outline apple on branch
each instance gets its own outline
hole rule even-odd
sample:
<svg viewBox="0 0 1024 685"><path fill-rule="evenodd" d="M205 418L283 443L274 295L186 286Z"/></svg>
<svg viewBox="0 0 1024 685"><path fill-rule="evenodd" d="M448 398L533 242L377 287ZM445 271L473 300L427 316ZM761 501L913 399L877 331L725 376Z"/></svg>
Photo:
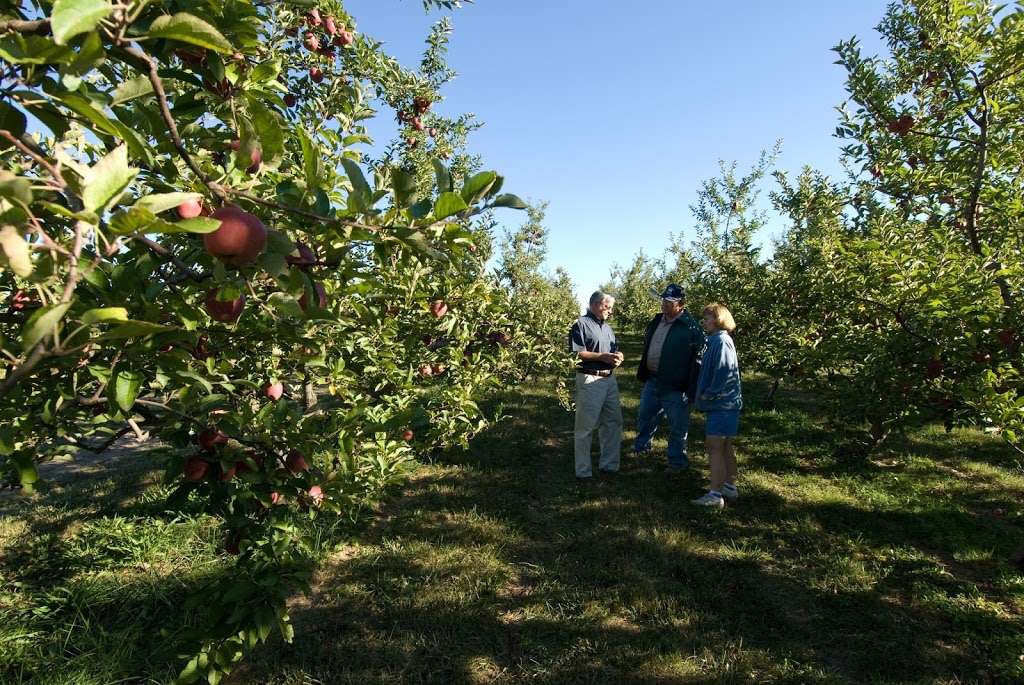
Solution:
<svg viewBox="0 0 1024 685"><path fill-rule="evenodd" d="M267 241L267 229L259 218L232 205L226 205L213 213L212 218L220 220L221 224L217 230L204 235L204 245L207 252L226 264L237 266L244 266L252 262L262 253Z"/></svg>
<svg viewBox="0 0 1024 685"><path fill-rule="evenodd" d="M264 396L274 401L279 400L283 395L284 387L282 383L278 382L266 384L263 390Z"/></svg>
<svg viewBox="0 0 1024 685"><path fill-rule="evenodd" d="M443 318L446 314L448 310L448 304L442 299L436 299L430 302L430 312L437 318Z"/></svg>
<svg viewBox="0 0 1024 685"><path fill-rule="evenodd" d="M214 320L226 323L232 323L238 320L243 312L246 299L245 293L239 293L234 298L223 299L226 289L218 288L208 290L205 300L205 306L208 314Z"/></svg>

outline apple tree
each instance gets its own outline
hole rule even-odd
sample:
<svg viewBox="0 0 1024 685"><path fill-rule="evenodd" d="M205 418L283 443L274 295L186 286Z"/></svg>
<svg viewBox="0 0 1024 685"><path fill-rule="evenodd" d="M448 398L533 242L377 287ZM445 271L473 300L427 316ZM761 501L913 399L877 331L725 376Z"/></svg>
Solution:
<svg viewBox="0 0 1024 685"><path fill-rule="evenodd" d="M38 465L59 455L107 448L125 433L150 434L170 446L166 472L170 507L198 507L223 521L223 549L236 571L192 599L206 616L180 680L217 680L275 629L292 638L284 599L308 583L313 561L302 520L352 514L397 479L415 456L466 441L489 424L479 397L545 354L542 345L516 346L520 322L506 293L484 267L485 229L493 210L526 205L502 190L503 179L464 151L472 118L442 116L434 108L451 73L444 60L448 24L436 25L419 70L407 70L382 51L337 1L261 3L209 0L196 3L59 0L25 8L6 1L0 10L0 371L0 473L27 496L40 487ZM381 158L369 158L366 122L381 114L398 119L400 133Z"/></svg>
<svg viewBox="0 0 1024 685"><path fill-rule="evenodd" d="M1021 297L1024 290L1022 244L1021 130L1024 123L1020 102L1024 59L1021 50L1021 9L998 8L987 2L915 0L892 4L878 28L892 51L889 59L864 56L856 39L840 43L835 50L848 74L849 101L841 108L837 135L846 141L842 158L851 175L847 183L835 183L809 170L792 183L784 178L775 204L793 222L772 263L772 277L791 310L778 336L792 366L832 390L838 411L866 422L872 444L906 424L939 419L948 425L971 424L999 433L1019 449L1024 423Z"/></svg>

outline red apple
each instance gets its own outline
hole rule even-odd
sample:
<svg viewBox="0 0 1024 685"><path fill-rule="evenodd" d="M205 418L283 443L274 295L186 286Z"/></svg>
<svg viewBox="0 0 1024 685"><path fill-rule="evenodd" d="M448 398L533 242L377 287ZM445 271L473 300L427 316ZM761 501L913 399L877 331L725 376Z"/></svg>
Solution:
<svg viewBox="0 0 1024 685"><path fill-rule="evenodd" d="M322 283L318 282L313 282L313 290L317 297L317 306L321 309L326 308L327 304L327 297L325 289ZM307 294L305 290L299 300L299 305L303 311L308 311L308 305Z"/></svg>
<svg viewBox="0 0 1024 685"><path fill-rule="evenodd" d="M308 466L304 455L297 450L291 450L287 455L285 463L287 469L294 474L307 470Z"/></svg>
<svg viewBox="0 0 1024 685"><path fill-rule="evenodd" d="M296 250L297 254L293 254L286 256L286 261L289 265L298 266L304 270L310 266L314 266L318 263L318 259L314 251L308 245L301 243L297 243Z"/></svg>
<svg viewBox="0 0 1024 685"><path fill-rule="evenodd" d="M221 473L220 480L225 481L230 481L236 474L237 468L236 464L232 463L226 468L221 464Z"/></svg>
<svg viewBox="0 0 1024 685"><path fill-rule="evenodd" d="M440 375L444 373L446 369L446 365L442 363L431 364L432 374L435 376Z"/></svg>
<svg viewBox="0 0 1024 685"><path fill-rule="evenodd" d="M278 492L275 491L270 493L270 497L269 498L272 505L276 505L280 504L283 500L283 496Z"/></svg>
<svg viewBox="0 0 1024 685"><path fill-rule="evenodd" d="M307 32L304 37L304 44L307 49L314 52L318 50L320 46L317 36L312 33Z"/></svg>
<svg viewBox="0 0 1024 685"><path fill-rule="evenodd" d="M234 139L229 142L228 146L230 150L236 151L240 150L241 142L239 139Z"/></svg>
<svg viewBox="0 0 1024 685"><path fill-rule="evenodd" d="M406 429L402 435L402 439L407 442L411 442L414 438L414 432L410 429Z"/></svg>
<svg viewBox="0 0 1024 685"><path fill-rule="evenodd" d="M204 360L209 356L209 351L206 339L201 336L197 341L192 351L193 358L200 360Z"/></svg>
<svg viewBox="0 0 1024 685"><path fill-rule="evenodd" d="M316 505L319 506L322 502L324 498L324 494L320 485L314 485L309 489L308 493L315 506Z"/></svg>
<svg viewBox="0 0 1024 685"><path fill-rule="evenodd" d="M418 368L418 372L421 377L427 378L433 376L433 370L431 365L427 364L423 364Z"/></svg>
<svg viewBox="0 0 1024 685"><path fill-rule="evenodd" d="M422 131L426 128L424 124L419 117L414 117L411 122L414 128L418 131Z"/></svg>
<svg viewBox="0 0 1024 685"><path fill-rule="evenodd" d="M242 539L242 535L240 534L230 535L225 540L224 548L227 553L233 556L237 556L240 552L240 543Z"/></svg>
<svg viewBox="0 0 1024 685"><path fill-rule="evenodd" d="M1015 346L1016 332L1010 329L1005 329L998 332L996 336L999 342L1005 349L1009 350Z"/></svg>
<svg viewBox="0 0 1024 685"><path fill-rule="evenodd" d="M437 318L443 318L448 311L448 307L445 301L440 299L431 301L430 306L430 312Z"/></svg>
<svg viewBox="0 0 1024 685"><path fill-rule="evenodd" d="M250 174L256 173L260 168L262 161L262 152L260 148L257 147L252 149L249 156L251 164L246 168L246 172Z"/></svg>
<svg viewBox="0 0 1024 685"><path fill-rule="evenodd" d="M317 8L313 8L306 13L307 22L312 26L319 26L323 23L321 17Z"/></svg>
<svg viewBox="0 0 1024 685"><path fill-rule="evenodd" d="M433 127L429 129L428 133L432 138L436 138L437 137L439 132L437 128Z"/></svg>
<svg viewBox="0 0 1024 685"><path fill-rule="evenodd" d="M257 217L235 206L227 205L213 213L211 217L221 221L220 227L215 231L204 235L204 246L209 253L226 264L237 266L243 266L253 261L264 249L267 238L267 229Z"/></svg>
<svg viewBox="0 0 1024 685"><path fill-rule="evenodd" d="M205 306L208 313L211 318L217 321L228 323L232 323L238 320L244 309L246 298L245 293L240 293L238 297L230 300L223 300L219 299L220 289L214 288L208 291L205 300Z"/></svg>
<svg viewBox="0 0 1024 685"><path fill-rule="evenodd" d="M263 392L265 397L275 401L279 400L283 394L283 384L279 382L272 383L265 386Z"/></svg>
<svg viewBox="0 0 1024 685"><path fill-rule="evenodd" d="M334 43L342 47L348 46L354 43L354 34L347 30L341 30L334 39Z"/></svg>
<svg viewBox="0 0 1024 685"><path fill-rule="evenodd" d="M296 96L290 93L284 96L284 102L286 106L290 108L295 106L297 102Z"/></svg>
<svg viewBox="0 0 1024 685"><path fill-rule="evenodd" d="M329 35L333 36L337 31L337 29L334 18L333 16L327 16L324 20L324 26L325 30Z"/></svg>
<svg viewBox="0 0 1024 685"><path fill-rule="evenodd" d="M309 75L313 82L318 83L322 82L324 75L323 71L318 67L314 66L309 69Z"/></svg>
<svg viewBox="0 0 1024 685"><path fill-rule="evenodd" d="M207 56L206 49L199 47L194 48L178 48L174 50L174 54L184 63L192 65L202 65L206 60Z"/></svg>
<svg viewBox="0 0 1024 685"><path fill-rule="evenodd" d="M432 104L431 100L425 97L419 96L414 99L414 107L418 113L423 113L429 110Z"/></svg>
<svg viewBox="0 0 1024 685"><path fill-rule="evenodd" d="M197 455L191 457L185 462L183 472L186 480L197 482L204 479L209 469L210 464Z"/></svg>
<svg viewBox="0 0 1024 685"><path fill-rule="evenodd" d="M418 140L412 137L407 137L405 140L407 146L411 148L415 148L418 144Z"/></svg>
<svg viewBox="0 0 1024 685"><path fill-rule="evenodd" d="M228 440L228 436L218 429L210 427L208 427L199 434L197 441L200 447L206 451L213 451L217 445L225 444Z"/></svg>
<svg viewBox="0 0 1024 685"><path fill-rule="evenodd" d="M177 209L179 216L183 219L192 219L201 215L203 208L202 203L196 199L189 199L179 205Z"/></svg>

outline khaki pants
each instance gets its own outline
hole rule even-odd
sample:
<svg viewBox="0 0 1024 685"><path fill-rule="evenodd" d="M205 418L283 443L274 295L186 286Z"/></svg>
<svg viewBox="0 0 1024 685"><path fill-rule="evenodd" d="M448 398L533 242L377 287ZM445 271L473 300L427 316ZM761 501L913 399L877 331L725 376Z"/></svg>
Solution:
<svg viewBox="0 0 1024 685"><path fill-rule="evenodd" d="M590 455L593 432L597 428L600 448L599 469L617 472L619 468L623 423L618 386L614 375L605 377L576 373L576 408L574 432L575 462L575 473L577 477L592 477L592 468Z"/></svg>

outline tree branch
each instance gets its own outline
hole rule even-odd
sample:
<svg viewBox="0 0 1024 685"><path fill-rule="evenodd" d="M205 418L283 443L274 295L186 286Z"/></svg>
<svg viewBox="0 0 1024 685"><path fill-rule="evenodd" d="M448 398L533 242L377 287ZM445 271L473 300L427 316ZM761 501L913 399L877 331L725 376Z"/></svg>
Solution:
<svg viewBox="0 0 1024 685"><path fill-rule="evenodd" d="M12 20L0 21L0 33L5 33L9 31L14 31L19 33L42 34L47 34L51 33L50 19L42 19L40 20Z"/></svg>
<svg viewBox="0 0 1024 685"><path fill-rule="evenodd" d="M168 103L167 96L158 72L158 65L150 56L137 49L129 47L124 47L125 52L131 56L145 63L148 67L148 77L156 95L162 117L167 127L173 143L179 155L198 177L219 197L223 200L228 199L222 187L217 184L206 174L200 168L192 158L182 141Z"/></svg>

